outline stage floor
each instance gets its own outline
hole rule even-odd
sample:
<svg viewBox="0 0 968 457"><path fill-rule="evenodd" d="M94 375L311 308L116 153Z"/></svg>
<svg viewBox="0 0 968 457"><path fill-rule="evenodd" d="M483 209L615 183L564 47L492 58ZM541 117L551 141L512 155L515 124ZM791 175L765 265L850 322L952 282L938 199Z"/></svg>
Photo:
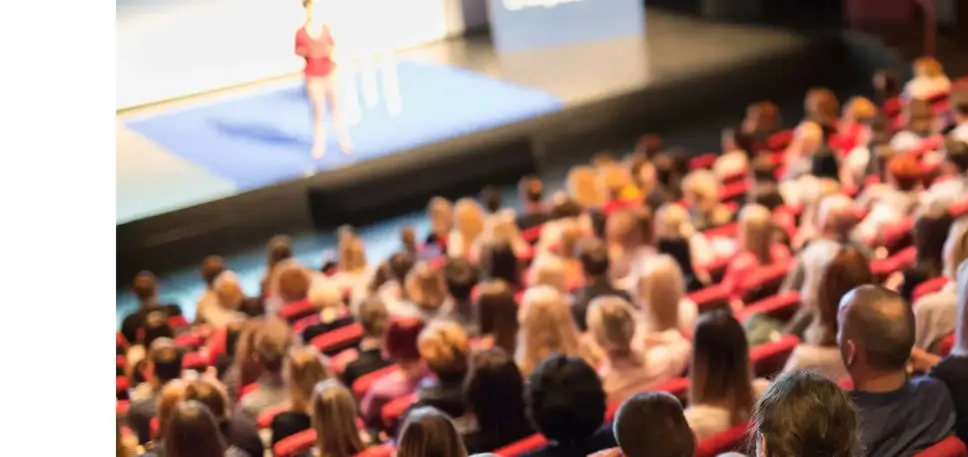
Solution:
<svg viewBox="0 0 968 457"><path fill-rule="evenodd" d="M117 140L117 224L123 223L222 198L253 189L369 159L621 95L658 83L715 71L807 47L807 40L787 32L758 27L717 25L649 9L646 16L646 36L507 56L497 56L486 37L445 41L403 52L376 66L377 97L369 101L361 95L368 86L358 71L343 71L344 98L350 107L359 105L352 128L356 153L345 157L333 146L324 158L315 162L309 156L310 127L309 110L298 76L119 113ZM205 68L199 68L199 79L216 84L220 76L204 77ZM380 84L383 75L389 75L385 85Z"/></svg>

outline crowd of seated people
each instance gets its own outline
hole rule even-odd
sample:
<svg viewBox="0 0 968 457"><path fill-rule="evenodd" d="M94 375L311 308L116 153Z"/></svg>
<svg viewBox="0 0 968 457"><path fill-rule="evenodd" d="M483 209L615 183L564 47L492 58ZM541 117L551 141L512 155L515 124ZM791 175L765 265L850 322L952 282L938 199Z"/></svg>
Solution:
<svg viewBox="0 0 968 457"><path fill-rule="evenodd" d="M205 257L200 270L205 289L191 322L176 304L161 303L157 279L149 273L138 274L132 286L141 306L125 318L117 335L118 455L193 456L460 457L475 453L550 457L595 456L662 457L713 456L729 452L766 457L818 456L847 457L968 456L968 316L968 88L948 80L937 62L925 58L915 63L915 78L904 86L891 71L875 75L876 101L854 96L843 106L832 91L818 87L806 94L804 120L786 131L773 102L754 102L740 123L724 130L721 152L688 158L649 135L624 159L602 154L570 171L563 189L551 194L539 177L526 176L519 185L520 210L507 209L495 189L453 202L437 196L427 206L430 231L402 230L399 249L388 258L369 264L364 241L349 227L340 227L334 257L320 267L299 263L287 236L270 239L260 290L246 290L220 257Z"/></svg>

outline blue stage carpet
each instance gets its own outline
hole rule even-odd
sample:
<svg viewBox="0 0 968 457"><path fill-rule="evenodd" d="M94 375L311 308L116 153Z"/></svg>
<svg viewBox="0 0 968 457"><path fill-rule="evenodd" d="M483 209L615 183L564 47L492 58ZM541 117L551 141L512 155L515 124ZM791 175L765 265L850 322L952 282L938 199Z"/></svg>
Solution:
<svg viewBox="0 0 968 457"><path fill-rule="evenodd" d="M126 125L160 146L214 174L234 182L241 192L299 177L314 169L322 171L484 130L561 110L562 102L551 94L519 86L462 69L416 62L401 62L398 66L402 111L392 117L382 104L372 109L363 108L362 121L350 129L354 144L354 153L350 155L340 153L331 132L327 155L318 161L310 158L311 128L310 107L301 84L286 84L274 89L247 96L217 101L201 106L177 109L155 115L127 120Z"/></svg>

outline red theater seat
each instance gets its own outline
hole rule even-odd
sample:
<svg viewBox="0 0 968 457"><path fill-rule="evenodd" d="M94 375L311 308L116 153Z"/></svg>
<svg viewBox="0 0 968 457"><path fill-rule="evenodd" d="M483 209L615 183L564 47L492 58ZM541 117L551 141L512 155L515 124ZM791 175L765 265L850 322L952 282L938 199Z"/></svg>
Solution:
<svg viewBox="0 0 968 457"><path fill-rule="evenodd" d="M718 155L714 153L707 153L694 157L689 160L689 170L706 169L711 168L717 159Z"/></svg>
<svg viewBox="0 0 968 457"><path fill-rule="evenodd" d="M413 405L418 399L416 393L397 398L384 405L381 411L381 417L385 430L391 433L395 432L399 420L411 405Z"/></svg>
<svg viewBox="0 0 968 457"><path fill-rule="evenodd" d="M961 440L956 437L952 436L918 453L915 457L968 457L968 448Z"/></svg>
<svg viewBox="0 0 968 457"><path fill-rule="evenodd" d="M946 356L950 353L953 348L955 340L955 333L950 333L941 340L939 344L938 351L940 356Z"/></svg>
<svg viewBox="0 0 968 457"><path fill-rule="evenodd" d="M184 355L182 362L182 368L188 370L188 369L195 370L202 370L206 369L209 365L208 360L204 355L198 352L192 352Z"/></svg>
<svg viewBox="0 0 968 457"><path fill-rule="evenodd" d="M672 379L651 390L656 391L660 391L667 392L677 397L682 401L686 398L689 386L689 379L684 377ZM613 420L621 404L622 403L613 403L608 405L605 418L607 423Z"/></svg>
<svg viewBox="0 0 968 457"><path fill-rule="evenodd" d="M949 210L953 218L957 218L962 216L968 213L968 199L966 199L952 205Z"/></svg>
<svg viewBox="0 0 968 457"><path fill-rule="evenodd" d="M130 405L129 401L125 400L120 400L116 402L116 415L120 417L125 415L129 409Z"/></svg>
<svg viewBox="0 0 968 457"><path fill-rule="evenodd" d="M288 411L290 405L282 404L266 409L259 414L257 418L257 424L259 429L268 429L271 425L274 418L278 414Z"/></svg>
<svg viewBox="0 0 968 457"><path fill-rule="evenodd" d="M533 244L537 242L540 238L542 228L542 224L525 230L521 234L523 239L528 243Z"/></svg>
<svg viewBox="0 0 968 457"><path fill-rule="evenodd" d="M391 457L395 455L396 451L395 447L390 443L376 446L372 446L357 454L353 457Z"/></svg>
<svg viewBox="0 0 968 457"><path fill-rule="evenodd" d="M540 434L535 434L501 448L494 451L495 454L501 457L514 457L540 449L548 444L547 438Z"/></svg>
<svg viewBox="0 0 968 457"><path fill-rule="evenodd" d="M776 341L763 344L752 348L750 352L750 358L756 372L757 376L769 379L770 378L781 371L787 360L800 341L795 335L786 335Z"/></svg>
<svg viewBox="0 0 968 457"><path fill-rule="evenodd" d="M174 343L177 347L194 350L205 344L205 336L198 333L191 333L184 333L174 338Z"/></svg>
<svg viewBox="0 0 968 457"><path fill-rule="evenodd" d="M743 452L750 425L751 424L747 423L739 425L720 433L707 438L699 442L694 455L697 457L715 457L720 454L731 452Z"/></svg>
<svg viewBox="0 0 968 457"><path fill-rule="evenodd" d="M252 383L241 387L239 394L240 399L245 396L251 393L258 391L259 387L258 383Z"/></svg>
<svg viewBox="0 0 968 457"><path fill-rule="evenodd" d="M327 332L312 339L310 344L317 348L321 352L328 355L332 355L354 346L359 343L363 336L363 328L361 324L357 323L353 323L331 331Z"/></svg>
<svg viewBox="0 0 968 457"><path fill-rule="evenodd" d="M317 435L314 429L309 429L289 436L277 442L272 448L273 452L276 457L294 457L310 450L315 443Z"/></svg>
<svg viewBox="0 0 968 457"><path fill-rule="evenodd" d="M312 306L308 299L305 299L286 304L279 312L279 316L291 324L298 320L316 312L316 308Z"/></svg>
<svg viewBox="0 0 968 457"><path fill-rule="evenodd" d="M713 285L687 295L689 299L696 303L698 309L702 312L726 307L729 303L729 297L727 291L718 285Z"/></svg>
<svg viewBox="0 0 968 457"><path fill-rule="evenodd" d="M789 145L793 138L794 134L793 130L785 130L776 133L771 136L768 140L768 148L772 151L776 151L784 149Z"/></svg>
<svg viewBox="0 0 968 457"><path fill-rule="evenodd" d="M724 186L721 188L719 196L720 201L729 202L737 201L744 198L749 188L747 181L739 181Z"/></svg>
<svg viewBox="0 0 968 457"><path fill-rule="evenodd" d="M777 293L789 271L792 261L760 267L743 280L743 290L746 291L743 297L743 302L750 303L765 299Z"/></svg>
<svg viewBox="0 0 968 457"><path fill-rule="evenodd" d="M794 315L799 308L800 304L800 299L798 291L790 291L775 295L749 305L743 309L741 314L736 318L742 322L755 314L764 314L781 321L787 321Z"/></svg>
<svg viewBox="0 0 968 457"><path fill-rule="evenodd" d="M871 269L877 279L881 282L885 281L891 274L902 270L913 264L916 256L916 247L910 246L885 259L876 260L870 263Z"/></svg>
<svg viewBox="0 0 968 457"><path fill-rule="evenodd" d="M733 238L737 235L738 229L738 222L732 222L727 224L716 227L704 231L704 235L708 238L722 237L729 238Z"/></svg>
<svg viewBox="0 0 968 457"><path fill-rule="evenodd" d="M912 295L912 300L916 301L924 296L938 291L945 287L949 281L947 277L941 276L930 279L919 284L914 289Z"/></svg>
<svg viewBox="0 0 968 457"><path fill-rule="evenodd" d="M130 387L130 384L128 378L123 376L116 376L116 391L119 398L123 397L126 398L127 392Z"/></svg>
<svg viewBox="0 0 968 457"><path fill-rule="evenodd" d="M176 329L190 326L190 324L184 316L179 314L174 316L169 317L169 325L174 329Z"/></svg>
<svg viewBox="0 0 968 457"><path fill-rule="evenodd" d="M352 385L352 389L357 398L362 398L366 393L374 382L379 379L395 372L398 368L395 364L364 375L358 378Z"/></svg>

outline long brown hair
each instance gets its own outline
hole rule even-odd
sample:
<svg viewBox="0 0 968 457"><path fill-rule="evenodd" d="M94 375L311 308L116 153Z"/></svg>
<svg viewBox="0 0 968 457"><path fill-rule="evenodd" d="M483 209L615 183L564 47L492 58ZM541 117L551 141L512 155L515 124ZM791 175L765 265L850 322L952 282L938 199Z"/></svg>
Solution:
<svg viewBox="0 0 968 457"><path fill-rule="evenodd" d="M185 382L179 379L175 379L166 383L156 401L156 408L158 420L158 425L157 438L160 439L166 436L172 413L178 404L184 399L187 386Z"/></svg>
<svg viewBox="0 0 968 457"><path fill-rule="evenodd" d="M480 330L483 335L490 335L493 339L494 345L503 349L509 354L515 354L517 336L519 325L517 317L518 307L514 297L514 293L511 288L506 282L498 280L483 284L480 287L476 305Z"/></svg>
<svg viewBox="0 0 968 457"><path fill-rule="evenodd" d="M330 377L327 367L318 351L312 345L291 350L287 361L286 372L286 379L289 389L290 410L296 412L309 413L310 401L316 385Z"/></svg>
<svg viewBox="0 0 968 457"><path fill-rule="evenodd" d="M439 310L446 300L447 296L447 291L445 279L439 269L435 269L427 263L421 262L414 266L407 276L405 282L406 293L410 300L424 311L431 312L435 312Z"/></svg>
<svg viewBox="0 0 968 457"><path fill-rule="evenodd" d="M320 457L350 457L365 449L355 422L358 412L355 399L347 388L334 379L331 379L314 385L312 400L311 420L313 428L316 432L316 446Z"/></svg>
<svg viewBox="0 0 968 457"><path fill-rule="evenodd" d="M409 414L401 430L398 442L398 448L397 457L467 457L467 452L460 435L451 421L447 416L438 410L431 407L422 407L416 409Z"/></svg>
<svg viewBox="0 0 968 457"><path fill-rule="evenodd" d="M169 432L164 442L165 457L213 457L222 456L225 452L227 447L214 416L205 405L195 401L187 401L176 406L170 417Z"/></svg>
<svg viewBox="0 0 968 457"><path fill-rule="evenodd" d="M698 321L694 332L693 341L694 348L689 371L690 375L689 403L693 405L708 404L726 408L731 412L732 426L747 420L753 412L754 396L751 384L751 369L748 344L741 324L726 310L716 310L702 315Z"/></svg>
<svg viewBox="0 0 968 457"><path fill-rule="evenodd" d="M840 299L849 291L864 284L875 283L875 278L869 266L869 259L860 251L851 247L843 247L828 264L822 274L817 303L818 308L813 323L807 332L806 338L814 344L824 346L831 346L836 345L836 335L838 327L837 317Z"/></svg>
<svg viewBox="0 0 968 457"><path fill-rule="evenodd" d="M265 319L254 319L246 321L238 337L234 360L234 364L239 371L240 375L239 387L254 383L262 373L262 367L258 362L255 355L255 340L256 336L265 325Z"/></svg>

